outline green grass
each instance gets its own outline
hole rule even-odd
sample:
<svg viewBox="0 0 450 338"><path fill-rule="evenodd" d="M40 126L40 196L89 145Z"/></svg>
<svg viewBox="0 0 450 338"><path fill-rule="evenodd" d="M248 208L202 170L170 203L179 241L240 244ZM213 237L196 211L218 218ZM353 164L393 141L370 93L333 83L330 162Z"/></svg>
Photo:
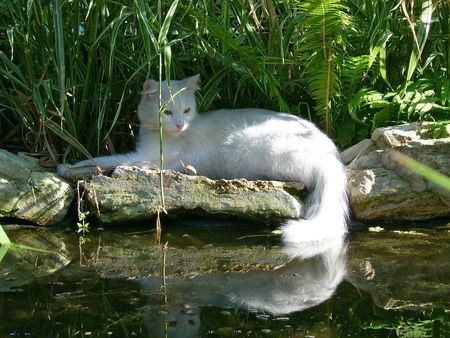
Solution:
<svg viewBox="0 0 450 338"><path fill-rule="evenodd" d="M12 243L1 225L0 226L0 264L9 250L28 250L47 254L55 252L43 249L36 248L29 246L17 243Z"/></svg>
<svg viewBox="0 0 450 338"><path fill-rule="evenodd" d="M9 245L11 242L9 238L1 225L0 226L0 245Z"/></svg>
<svg viewBox="0 0 450 338"><path fill-rule="evenodd" d="M422 176L431 182L445 190L450 192L450 178L431 168L399 152L392 152L392 158L403 166L408 168L417 174Z"/></svg>
<svg viewBox="0 0 450 338"><path fill-rule="evenodd" d="M168 77L175 79L201 73L202 87L198 97L201 111L225 107L260 107L300 114L318 123L344 147L367 137L375 127L408 121L449 119L450 63L449 26L449 6L447 0L404 2L405 9L398 2L367 0L308 0L266 1L234 0L218 2L211 0L192 1L96 0L9 0L0 2L0 147L52 155L58 162L129 150L133 144L137 124L135 113L143 82L148 78Z"/></svg>

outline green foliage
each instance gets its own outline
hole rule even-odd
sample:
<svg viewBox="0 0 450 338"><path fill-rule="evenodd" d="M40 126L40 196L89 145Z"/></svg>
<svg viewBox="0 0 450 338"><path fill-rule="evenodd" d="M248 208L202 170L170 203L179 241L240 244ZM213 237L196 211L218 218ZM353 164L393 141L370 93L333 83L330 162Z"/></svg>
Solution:
<svg viewBox="0 0 450 338"><path fill-rule="evenodd" d="M261 107L310 116L336 137L341 146L347 146L367 136L377 126L408 121L449 119L450 74L449 5L447 0L396 1L342 0L272 1L234 0L217 2L212 0L191 1L98 0L20 0L0 2L0 146L40 153L48 153L60 161L130 149L136 128L135 111L143 82L148 78L158 79L163 69L167 78L180 78L199 73L202 78L202 88L199 94L200 110L227 107Z"/></svg>
<svg viewBox="0 0 450 338"><path fill-rule="evenodd" d="M345 137L338 130L337 137L341 146L347 146L369 136L371 131L377 127L414 121L424 121L446 120L450 118L448 62L449 46L445 37L449 28L448 5L445 1L387 2L380 2L360 0L347 1L352 16L356 37L350 34L348 38L354 50L344 63L341 91L342 95L339 99L339 119L344 126L353 125L353 133L348 126ZM354 122L348 122L349 117ZM437 23L435 17L440 18Z"/></svg>
<svg viewBox="0 0 450 338"><path fill-rule="evenodd" d="M450 137L450 121L444 121L442 122L434 123L425 127L426 128L422 131L423 135L421 136L427 137L433 139Z"/></svg>
<svg viewBox="0 0 450 338"><path fill-rule="evenodd" d="M168 13L172 2L157 3L139 0L129 1L34 1L0 2L0 34L8 38L0 39L0 107L2 135L7 135L3 142L13 146L19 143L29 151L51 153L56 159L60 153L71 158L113 151L112 144L116 145L119 151L130 146L130 130L134 129L135 110L142 84L146 78L158 78L160 66L158 56L162 49L165 59L166 72L174 79L198 73L203 76L205 89L200 101L202 109L209 109L214 98L223 105L255 105L288 108L279 88L280 77L274 75L273 70L283 63L280 55L282 43L274 36L265 36L265 24L275 26L274 19L269 24L267 7L271 2L255 7L255 17L243 16L249 7L238 0L217 5L212 1L183 3L163 21L157 13Z"/></svg>
<svg viewBox="0 0 450 338"><path fill-rule="evenodd" d="M450 327L450 314L445 307L434 306L424 309L418 306L406 307L393 310L386 310L374 304L372 296L365 291L359 290L358 295L358 299L352 299L352 297L342 297L334 306L339 305L339 311L332 311L331 322L336 325L336 330L333 336L340 337L447 337ZM349 292L354 288L343 282L339 287L337 293Z"/></svg>
<svg viewBox="0 0 450 338"><path fill-rule="evenodd" d="M430 120L438 116L449 116L450 107L442 105L443 100L441 100L436 92L435 84L427 79L421 79L414 82L408 82L404 85L399 86L394 90L383 93L367 88L363 88L357 92L353 98L348 102L348 110L352 118L359 123L369 126L373 129L377 127L393 124L399 121L402 122Z"/></svg>

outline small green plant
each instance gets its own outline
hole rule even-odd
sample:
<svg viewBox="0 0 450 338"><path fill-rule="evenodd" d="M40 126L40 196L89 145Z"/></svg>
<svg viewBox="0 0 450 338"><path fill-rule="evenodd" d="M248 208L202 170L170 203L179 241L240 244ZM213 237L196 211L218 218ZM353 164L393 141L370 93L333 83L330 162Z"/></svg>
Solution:
<svg viewBox="0 0 450 338"><path fill-rule="evenodd" d="M89 211L85 211L85 212L80 211L78 216L79 220L76 225L77 225L77 233L83 236L89 232L89 222L86 221L87 216L89 215Z"/></svg>
<svg viewBox="0 0 450 338"><path fill-rule="evenodd" d="M89 211L81 211L79 208L78 212L78 216L79 222L77 222L77 230L76 230L79 235L78 241L79 247L79 258L80 256L79 263L81 267L83 264L83 257L85 262L87 262L87 260L83 252L83 245L90 240L84 236L89 232L89 224L86 220L87 216L89 215Z"/></svg>
<svg viewBox="0 0 450 338"><path fill-rule="evenodd" d="M76 224L77 227L76 232L80 235L80 239L82 237L89 232L89 222L87 222L87 218L89 214L89 211L84 211L83 209L83 205L84 191L81 187L85 184L89 184L84 181L78 181L77 184L76 188L77 196L77 211L78 221Z"/></svg>

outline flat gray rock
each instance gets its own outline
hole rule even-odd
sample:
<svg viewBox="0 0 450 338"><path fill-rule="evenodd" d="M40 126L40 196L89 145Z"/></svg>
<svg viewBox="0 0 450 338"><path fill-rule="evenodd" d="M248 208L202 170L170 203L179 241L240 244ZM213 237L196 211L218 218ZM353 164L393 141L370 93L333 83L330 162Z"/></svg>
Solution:
<svg viewBox="0 0 450 338"><path fill-rule="evenodd" d="M244 179L228 180L214 180L201 176L191 176L168 170L163 172L164 186L165 210L171 215L187 211L199 214L218 214L250 218L272 219L277 218L299 218L302 214L302 203L285 190L296 191L301 187L279 182L255 181L249 181ZM85 183L86 200L92 215L96 216L103 224L140 221L152 219L160 210L161 203L160 199L159 174L157 170L142 169L137 167L117 167L111 177L103 176L95 176L89 181Z"/></svg>

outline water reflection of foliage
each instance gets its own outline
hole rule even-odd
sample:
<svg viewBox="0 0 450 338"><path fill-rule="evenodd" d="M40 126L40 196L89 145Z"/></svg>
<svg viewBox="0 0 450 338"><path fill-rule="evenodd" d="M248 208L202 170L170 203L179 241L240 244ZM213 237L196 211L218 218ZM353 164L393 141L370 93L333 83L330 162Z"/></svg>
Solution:
<svg viewBox="0 0 450 338"><path fill-rule="evenodd" d="M268 330L273 337L309 336L349 337L447 337L450 330L450 315L445 309L422 310L418 309L400 310L387 310L380 308L373 303L372 297L369 293L357 289L349 283L344 282L339 287L335 296L321 305L282 317L267 315L262 316L257 312L249 312L244 310L226 309L215 307L206 307L201 310L202 327L201 334L205 336L209 333L214 332L228 331L237 334L260 334L262 330Z"/></svg>
<svg viewBox="0 0 450 338"><path fill-rule="evenodd" d="M450 331L450 315L447 310L440 308L431 308L424 310L419 307L407 309L387 310L379 307L373 303L372 296L368 293L362 290L354 289L349 283L342 283L338 291L338 302L334 301L331 307L332 314L329 314L336 331L336 336L359 337L446 337ZM349 295L350 294L359 294L353 297L343 296L339 297L339 294ZM336 306L340 307L337 309L332 309Z"/></svg>

